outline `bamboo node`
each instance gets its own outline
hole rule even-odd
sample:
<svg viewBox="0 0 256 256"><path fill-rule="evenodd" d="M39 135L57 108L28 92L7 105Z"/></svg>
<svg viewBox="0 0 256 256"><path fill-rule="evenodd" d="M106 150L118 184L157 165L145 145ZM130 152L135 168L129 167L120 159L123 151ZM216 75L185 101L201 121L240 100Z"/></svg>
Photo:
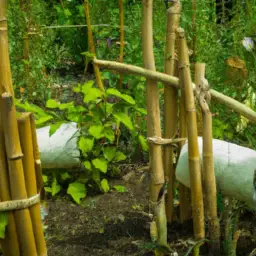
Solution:
<svg viewBox="0 0 256 256"><path fill-rule="evenodd" d="M190 66L190 64L182 64L177 67L180 69L189 68Z"/></svg>
<svg viewBox="0 0 256 256"><path fill-rule="evenodd" d="M0 212L4 212L8 211L19 210L23 209L28 208L40 202L40 194L37 194L31 197L26 199L16 200L0 202Z"/></svg>
<svg viewBox="0 0 256 256"><path fill-rule="evenodd" d="M7 105L9 110L11 110L13 105L13 98L11 94L7 92L6 92L2 94L2 99L6 101Z"/></svg>
<svg viewBox="0 0 256 256"><path fill-rule="evenodd" d="M186 140L186 138L179 138L173 139L175 138L166 139L168 138L163 138L156 136L152 137L149 137L147 138L148 142L156 145L170 145L181 142Z"/></svg>
<svg viewBox="0 0 256 256"><path fill-rule="evenodd" d="M7 20L6 18L2 18L1 17L0 22L4 21L8 21Z"/></svg>

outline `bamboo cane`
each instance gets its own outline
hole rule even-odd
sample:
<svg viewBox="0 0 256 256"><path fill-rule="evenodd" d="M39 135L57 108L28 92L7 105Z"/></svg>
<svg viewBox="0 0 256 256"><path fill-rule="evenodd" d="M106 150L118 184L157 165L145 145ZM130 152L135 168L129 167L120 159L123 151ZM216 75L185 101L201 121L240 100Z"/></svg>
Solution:
<svg viewBox="0 0 256 256"><path fill-rule="evenodd" d="M165 210L164 192L162 196L160 194L165 185L165 180L164 175L161 145L150 145L151 157L151 185L150 200L153 206L154 214L156 220L157 230L157 243L160 245L167 246L167 224ZM153 0L142 0L142 38L143 54L144 64L146 68L151 70L155 70L155 64L153 50L152 18ZM147 95L147 111L148 137L156 136L161 137L160 113L159 102L159 94L157 84L157 82L152 80L147 79L146 83L147 85L146 91Z"/></svg>
<svg viewBox="0 0 256 256"><path fill-rule="evenodd" d="M36 174L35 169L35 163L33 149L33 142L31 125L30 120L30 113L24 113L19 117L18 122L19 132L22 150L24 154L24 156L22 160L23 164L25 180L28 197L31 197L37 194ZM33 227L35 239L37 250L37 255L42 256L47 255L46 244L45 242L43 228L41 218L40 207L40 203L34 205L29 209Z"/></svg>
<svg viewBox="0 0 256 256"><path fill-rule="evenodd" d="M8 162L9 168L9 174L11 193L11 199L13 200L26 199L27 197L22 161L22 157L21 148L18 142L15 142L15 146L16 144L18 148L13 151L14 155L12 155L12 151L7 151ZM37 252L35 242L30 215L28 209L14 211L15 220L18 233L20 248L21 255L36 255ZM5 93L2 96L2 102L3 100L1 111L3 126L4 127L5 141L6 148L13 148L8 145L15 137L19 142L19 137L16 116L16 109L13 103L11 94ZM19 158L15 157L19 154Z"/></svg>
<svg viewBox="0 0 256 256"><path fill-rule="evenodd" d="M0 177L0 195L1 201L11 201L10 188L8 173L7 160L5 150L4 134L3 132L2 123L0 123ZM8 223L4 239L0 240L2 249L3 249L4 256L18 256L20 255L19 246L16 227L13 212L8 212Z"/></svg>
<svg viewBox="0 0 256 256"><path fill-rule="evenodd" d="M214 169L213 151L212 140L212 115L209 108L208 103L210 99L208 89L208 85L207 80L204 79L205 64L201 63L196 63L198 80L201 75L200 90L198 96L202 110L203 114L203 172L202 170L203 178L203 184L205 208L205 212L206 220L208 223L209 236L211 241L211 246L210 250L212 255L220 255L220 227L217 212L217 200L216 195L217 193L215 176Z"/></svg>
<svg viewBox="0 0 256 256"><path fill-rule="evenodd" d="M180 221L182 224L190 219L191 219L192 212L191 205L191 190L181 183L179 183L179 194L180 214ZM181 90L180 98L179 113L180 111L179 120L179 137L187 137L187 127L186 116L185 95L183 79L180 73L180 80L179 78L180 84L180 92ZM183 140L179 145L179 155L182 148L185 143Z"/></svg>
<svg viewBox="0 0 256 256"><path fill-rule="evenodd" d="M122 64L123 61L124 51L124 15L123 0L119 0L119 11L120 27L120 55L119 60ZM121 73L120 75L119 88L122 88L123 81L123 77Z"/></svg>
<svg viewBox="0 0 256 256"><path fill-rule="evenodd" d="M196 116L194 98L192 86L191 77L189 66L189 59L187 47L184 30L180 27L177 31L179 36L180 41L179 52L179 62L180 76L182 77L182 81L184 85L185 96L187 116L188 147L189 166L190 172L191 191L192 203L192 209L193 223L194 233L195 239L199 240L205 238L204 221L204 214L203 201L202 186L200 164L200 158L198 145Z"/></svg>
<svg viewBox="0 0 256 256"><path fill-rule="evenodd" d="M114 70L120 72L120 73L131 74L145 77L145 78L164 83L174 87L179 88L179 78L158 72L144 68L117 62L111 61L100 60L94 59L94 63L106 69L110 70ZM217 102L225 105L232 109L236 112L242 115L249 120L254 123L256 123L256 113L251 109L245 105L219 92L213 89L210 89L211 96L213 100L217 101ZM191 84L194 91L196 88L195 84Z"/></svg>
<svg viewBox="0 0 256 256"><path fill-rule="evenodd" d="M86 18L87 26L88 36L88 40L90 52L94 55L96 55L96 52L93 37L90 20L89 4L89 0L85 0L84 3L84 10ZM93 63L95 75L96 81L99 88L103 91L104 91L104 87L101 79L100 72L99 68L97 64Z"/></svg>
<svg viewBox="0 0 256 256"><path fill-rule="evenodd" d="M167 27L166 38L165 61L165 73L174 76L175 74L176 61L175 54L175 47L176 35L175 31L179 26L181 6L180 1L176 1L169 10L168 8L167 15ZM164 84L164 138L168 139L172 138L176 135L177 127L177 116L178 112L177 103L177 96L178 90L175 88ZM166 212L167 220L170 224L173 219L173 202L174 192L175 172L173 160L174 158L173 151L173 147L170 145L168 148L167 145L164 149L164 164L165 176L168 177L168 185L166 203Z"/></svg>

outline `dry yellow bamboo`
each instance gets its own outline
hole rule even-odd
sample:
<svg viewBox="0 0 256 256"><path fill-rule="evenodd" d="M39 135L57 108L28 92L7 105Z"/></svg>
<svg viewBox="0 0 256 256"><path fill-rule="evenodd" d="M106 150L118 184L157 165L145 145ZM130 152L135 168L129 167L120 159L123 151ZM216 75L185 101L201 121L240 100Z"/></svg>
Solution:
<svg viewBox="0 0 256 256"><path fill-rule="evenodd" d="M184 85L185 97L187 116L188 147L189 166L190 172L191 193L192 201L192 211L194 234L196 240L205 238L204 217L203 197L202 188L201 174L200 163L200 158L198 145L197 132L197 125L196 118L195 105L192 84L190 71L189 66L189 58L187 46L185 38L185 34L183 28L178 28L177 33L178 31L180 45L179 46L179 62L180 76Z"/></svg>
<svg viewBox="0 0 256 256"><path fill-rule="evenodd" d="M20 137L21 146L24 156L22 160L23 164L25 180L28 197L34 197L37 193L36 177L35 168L35 163L34 159L33 146L32 131L30 121L30 113L23 113L18 120L19 133ZM47 255L46 244L45 242L43 228L41 219L40 208L40 203L34 205L29 208L34 233L37 250L37 255L42 256Z"/></svg>
<svg viewBox="0 0 256 256"><path fill-rule="evenodd" d="M44 185L43 181L42 172L42 167L40 158L40 154L38 144L37 138L36 129L35 119L33 114L31 114L30 117L31 129L32 135L33 149L35 165L36 176L37 192L38 193L42 193L43 185Z"/></svg>
<svg viewBox="0 0 256 256"><path fill-rule="evenodd" d="M120 33L120 53L119 60L122 64L123 61L124 53L124 15L123 0L119 0L119 11ZM119 88L122 88L123 80L123 76L121 73L120 75Z"/></svg>
<svg viewBox="0 0 256 256"><path fill-rule="evenodd" d="M2 123L0 121L0 176L0 195L1 201L9 201L11 200L10 189L8 173L7 160L6 156L5 149L4 135L2 127ZM19 246L14 216L13 212L9 212L8 215L8 223L4 239L0 240L2 249L5 256L18 256L20 255Z"/></svg>
<svg viewBox="0 0 256 256"><path fill-rule="evenodd" d="M162 190L165 186L165 181L163 165L161 145L150 145L151 157L151 185L150 200L152 204L156 221L157 227L157 244L167 246L167 223L166 219L164 193L161 196L160 194ZM153 50L153 39L152 22L152 18L153 0L142 0L142 39L143 55L144 65L146 69L155 70L155 64ZM146 92L147 96L147 111L148 137L152 137L154 136L161 137L160 113L159 102L159 94L157 84L157 82L152 80L147 79L146 83L147 85Z"/></svg>
<svg viewBox="0 0 256 256"><path fill-rule="evenodd" d="M35 242L29 211L28 209L14 211L15 221L18 234L21 255L36 255L37 252ZM11 194L11 199L13 200L26 199L27 197L22 161L22 157L16 158L12 155L8 155L9 152L7 152L8 163L9 169L9 174ZM16 115L16 109L13 103L12 96L8 93L3 93L2 96L2 105L1 112L3 125L4 129L5 139L5 145L11 141L11 137L19 139ZM22 155L21 150L19 153L16 148L14 151L16 155ZM15 142L19 149L21 148L19 143ZM9 128L12 127L12 129ZM13 128L16 127L16 129Z"/></svg>
<svg viewBox="0 0 256 256"><path fill-rule="evenodd" d="M88 37L88 41L90 52L94 55L96 55L95 45L94 44L93 35L91 27L90 19L89 4L89 0L85 0L84 3L84 10L86 18L87 25ZM96 81L99 88L103 91L104 91L104 87L101 79L100 72L99 68L97 64L93 63L95 75Z"/></svg>
<svg viewBox="0 0 256 256"><path fill-rule="evenodd" d="M208 223L209 237L211 241L210 247L211 255L220 255L220 227L217 212L217 199L216 197L217 193L215 176L214 169L213 151L212 140L212 115L208 105L210 98L208 82L204 79L205 71L205 63L196 63L196 73L198 85L199 89L197 93L200 105L202 109L203 117L203 168L202 173L203 179L203 188L204 194L205 212L206 222Z"/></svg>
<svg viewBox="0 0 256 256"><path fill-rule="evenodd" d="M175 75L177 58L175 56L176 29L179 27L181 5L179 1L175 1L172 7L167 10L167 25L166 38L165 61L165 73L173 76ZM177 129L178 109L177 105L178 105L177 99L178 91L176 88L164 85L164 138L168 139L172 138L176 135ZM173 148L171 145L164 148L164 164L165 176L168 177L168 185L166 201L166 212L167 220L170 224L173 219L173 206L174 188L175 176Z"/></svg>

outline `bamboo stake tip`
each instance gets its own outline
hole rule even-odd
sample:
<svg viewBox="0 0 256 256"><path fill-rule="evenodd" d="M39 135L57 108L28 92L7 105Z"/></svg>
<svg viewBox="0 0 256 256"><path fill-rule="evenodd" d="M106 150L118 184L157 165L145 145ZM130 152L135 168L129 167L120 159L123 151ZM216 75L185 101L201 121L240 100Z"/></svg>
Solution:
<svg viewBox="0 0 256 256"><path fill-rule="evenodd" d="M23 112L19 114L21 115L17 118L18 122L24 122L31 119L30 118L30 117L32 113L28 112Z"/></svg>
<svg viewBox="0 0 256 256"><path fill-rule="evenodd" d="M11 93L7 92L4 92L2 95L3 100L4 99L13 97L12 96Z"/></svg>
<svg viewBox="0 0 256 256"><path fill-rule="evenodd" d="M184 38L185 36L185 32L183 28L180 27L176 29L176 31L180 38Z"/></svg>
<svg viewBox="0 0 256 256"><path fill-rule="evenodd" d="M173 0L172 3L173 1L173 6L169 8L168 9L167 11L168 15L171 14L180 14L181 10L181 4L179 0Z"/></svg>

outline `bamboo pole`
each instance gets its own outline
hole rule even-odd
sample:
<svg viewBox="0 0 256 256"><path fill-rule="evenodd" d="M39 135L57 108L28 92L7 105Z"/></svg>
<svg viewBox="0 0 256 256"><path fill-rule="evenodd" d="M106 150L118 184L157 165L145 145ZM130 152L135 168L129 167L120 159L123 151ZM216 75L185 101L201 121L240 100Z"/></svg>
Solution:
<svg viewBox="0 0 256 256"><path fill-rule="evenodd" d="M205 67L205 63L196 63L197 76L197 80L201 80L198 85L200 85L200 90L198 93L198 97L200 105L202 109L203 115L203 172L202 170L205 209L205 214L206 220L208 224L209 235L211 242L211 255L220 255L220 227L217 212L217 200L216 196L217 192L216 186L216 182L214 170L213 148L212 143L212 115L210 110L208 104L210 100L210 95L208 89L208 83L206 79L204 79Z"/></svg>
<svg viewBox="0 0 256 256"><path fill-rule="evenodd" d="M117 71L121 73L130 74L146 77L144 78L149 79L161 82L165 84L179 88L179 78L151 70L127 64L119 63L118 62L101 60L94 59L94 63L106 69L111 70ZM210 89L212 99L218 102L227 106L243 116L252 122L256 124L256 113L251 109L245 105L213 89ZM196 88L195 84L191 84L194 91Z"/></svg>
<svg viewBox="0 0 256 256"><path fill-rule="evenodd" d="M180 214L180 221L182 224L191 219L192 215L191 202L191 190L181 183L179 183L179 194ZM182 74L179 74L180 78L179 77L180 85L180 91L179 114L179 136L180 138L185 137L187 137L187 128L185 99L185 95L183 79L181 75ZM185 143L183 140L179 145L179 155L180 153L182 148Z"/></svg>
<svg viewBox="0 0 256 256"><path fill-rule="evenodd" d="M96 52L94 43L92 30L91 27L90 19L89 4L89 0L85 0L84 3L84 10L86 18L87 25L88 37L89 48L91 53L96 56ZM96 81L99 88L103 91L104 91L104 87L101 79L99 67L96 63L93 63L95 75Z"/></svg>
<svg viewBox="0 0 256 256"><path fill-rule="evenodd" d="M175 56L176 29L179 27L181 6L181 2L177 1L168 9L167 14L167 27L166 38L165 61L165 73L173 76L175 75L177 60ZM164 85L164 138L168 139L172 138L176 135L177 129L177 125L178 117L177 98L178 90L175 88L168 85ZM174 190L175 174L173 148L170 144L170 146L164 148L164 164L165 176L168 177L168 185L166 203L166 212L167 220L170 224L173 219L173 204Z"/></svg>
<svg viewBox="0 0 256 256"><path fill-rule="evenodd" d="M204 219L203 196L202 191L202 186L200 164L200 158L198 145L196 116L194 98L192 86L191 77L189 66L189 59L187 47L184 30L180 27L177 31L179 36L180 41L179 50L179 62L180 76L182 77L182 81L184 85L185 96L187 117L188 146L189 167L190 171L191 194L192 200L192 210L193 222L194 234L196 241L205 238Z"/></svg>
<svg viewBox="0 0 256 256"><path fill-rule="evenodd" d="M3 202L11 200L10 189L9 179L8 174L8 170L6 154L5 149L4 135L3 130L2 123L0 123L0 197ZM8 223L4 239L0 240L2 249L4 254L4 256L18 256L20 255L19 246L16 227L13 212L8 212Z"/></svg>
<svg viewBox="0 0 256 256"><path fill-rule="evenodd" d="M19 142L19 137L16 116L16 109L13 103L12 96L8 93L4 93L2 96L2 106L1 111L3 126L4 127L5 141L6 148L10 148L14 149L13 151L7 150L8 163L9 167L9 174L11 193L11 200L27 199L27 194L25 184L24 174L22 162L22 157L21 148L18 142L14 142L17 147L18 148L10 147L10 143L14 140L12 139L16 137ZM20 248L21 255L37 255L36 247L35 242L30 214L28 209L14 211L15 220L18 233ZM17 159L17 154L19 156Z"/></svg>
<svg viewBox="0 0 256 256"><path fill-rule="evenodd" d="M37 193L36 175L35 168L35 163L33 149L33 141L31 125L30 120L30 113L24 113L19 117L18 122L19 132L22 150L24 154L24 156L22 160L23 164L25 180L28 197L34 197ZM40 207L40 203L38 203L32 206L29 209L32 222L35 239L37 250L37 255L42 256L47 255L46 244L45 242L43 228L41 218Z"/></svg>
<svg viewBox="0 0 256 256"><path fill-rule="evenodd" d="M161 145L150 145L151 171L151 183L150 200L152 204L157 227L157 241L158 245L167 246L167 223L166 219L164 193L161 196L161 191L165 190L165 181L162 157L162 152ZM142 39L143 55L144 65L147 69L151 70L155 70L155 64L153 50L153 39L152 22L153 0L142 0ZM146 82L147 106L147 111L148 137L152 137L154 136L161 137L160 113L159 102L159 94L157 84L157 82L149 79L148 78Z"/></svg>
<svg viewBox="0 0 256 256"><path fill-rule="evenodd" d="M124 15L123 0L119 0L119 12L120 28L120 55L119 60L122 64L123 61L124 51ZM122 88L123 81L123 77L121 73L120 75L119 88Z"/></svg>

